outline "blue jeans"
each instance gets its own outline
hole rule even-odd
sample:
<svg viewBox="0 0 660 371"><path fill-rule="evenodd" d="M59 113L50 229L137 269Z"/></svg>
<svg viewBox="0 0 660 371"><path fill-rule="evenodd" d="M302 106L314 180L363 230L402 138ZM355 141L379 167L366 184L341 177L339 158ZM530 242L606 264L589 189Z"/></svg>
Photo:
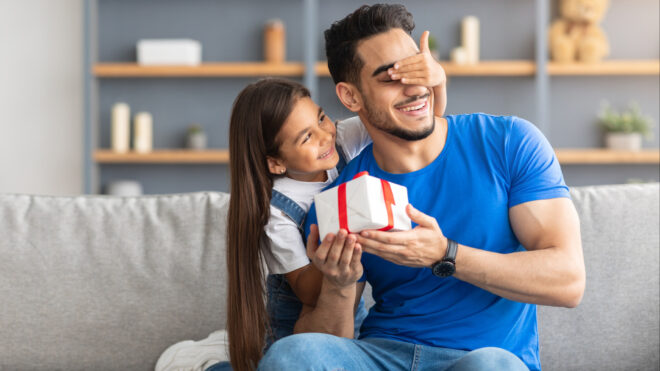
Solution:
<svg viewBox="0 0 660 371"><path fill-rule="evenodd" d="M282 338L293 334L294 326L298 318L302 308L302 304L297 297L283 275L269 275L267 279L267 296L268 294L267 309L271 325L272 333L268 338L264 354L272 343ZM355 338L358 338L360 326L367 315L367 311L364 305L364 299L361 298L356 314L355 323Z"/></svg>
<svg viewBox="0 0 660 371"><path fill-rule="evenodd" d="M285 337L293 334L293 329L302 308L302 304L297 297L283 275L269 275L266 282L267 294L267 309L271 326L272 333L267 336L264 354L274 342ZM356 313L355 326L355 337L359 336L359 329L363 321L367 314L367 311L364 306L364 299L361 299ZM206 371L219 371L232 370L228 362L221 362L206 369Z"/></svg>
<svg viewBox="0 0 660 371"><path fill-rule="evenodd" d="M509 371L528 370L525 364L514 354L499 348L483 348L472 351L466 351L419 345L387 339L369 338L358 340L348 339L320 333L305 333L287 337L274 343L259 364L258 371L283 370L412 370L448 370L452 371L493 370L505 370Z"/></svg>

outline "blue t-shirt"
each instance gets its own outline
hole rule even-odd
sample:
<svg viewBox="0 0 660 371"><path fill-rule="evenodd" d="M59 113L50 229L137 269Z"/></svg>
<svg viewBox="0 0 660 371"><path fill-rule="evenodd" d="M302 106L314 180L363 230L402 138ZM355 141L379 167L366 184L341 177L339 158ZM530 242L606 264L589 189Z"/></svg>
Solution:
<svg viewBox="0 0 660 371"><path fill-rule="evenodd" d="M464 245L498 253L508 253L525 250L512 231L509 219L509 208L528 201L569 196L559 164L549 143L535 125L517 117L494 116L479 114L447 116L448 132L445 147L434 161L422 169L407 174L393 174L383 171L374 160L372 144L347 165L335 183L339 184L349 180L358 172L366 170L371 175L407 187L409 202L421 212L435 217L445 236ZM429 268L414 268L397 265L372 254L363 253L364 278L372 285L375 302L361 328L360 338L374 337L391 339L426 345L467 350L491 346L506 349L517 355L531 370L540 369L536 312L536 306L508 300L453 277L436 278ZM311 207L305 226L316 223L316 209Z"/></svg>

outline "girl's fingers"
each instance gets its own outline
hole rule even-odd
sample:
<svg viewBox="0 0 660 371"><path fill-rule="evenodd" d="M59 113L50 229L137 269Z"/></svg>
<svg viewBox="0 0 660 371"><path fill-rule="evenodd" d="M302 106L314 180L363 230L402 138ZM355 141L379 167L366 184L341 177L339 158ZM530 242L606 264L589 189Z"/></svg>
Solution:
<svg viewBox="0 0 660 371"><path fill-rule="evenodd" d="M391 67L388 71L392 71L393 73L402 72L419 69L425 64L425 59L419 55L415 55L417 56L410 57L396 63L394 67Z"/></svg>
<svg viewBox="0 0 660 371"><path fill-rule="evenodd" d="M350 265L354 252L356 241L356 235L349 235L346 240L345 245L344 243L342 254L339 262L341 266L347 267Z"/></svg>
<svg viewBox="0 0 660 371"><path fill-rule="evenodd" d="M326 236L320 246L316 250L314 255L319 263L324 264L326 260L329 253L330 248L336 238L334 234L329 233Z"/></svg>
<svg viewBox="0 0 660 371"><path fill-rule="evenodd" d="M336 265L340 259L341 255L347 235L346 230L340 229L333 243L329 250L326 261L326 264Z"/></svg>
<svg viewBox="0 0 660 371"><path fill-rule="evenodd" d="M425 71L409 71L411 72L400 73L402 74L397 73L393 75L392 74L392 79L399 79L406 78L404 79L423 78L427 78L429 74Z"/></svg>
<svg viewBox="0 0 660 371"><path fill-rule="evenodd" d="M356 243L353 250L352 258L350 264L352 270L356 271L360 268L361 262L362 248L360 244Z"/></svg>
<svg viewBox="0 0 660 371"><path fill-rule="evenodd" d="M404 84L413 85L420 85L427 86L428 79L426 78L401 78L401 82Z"/></svg>

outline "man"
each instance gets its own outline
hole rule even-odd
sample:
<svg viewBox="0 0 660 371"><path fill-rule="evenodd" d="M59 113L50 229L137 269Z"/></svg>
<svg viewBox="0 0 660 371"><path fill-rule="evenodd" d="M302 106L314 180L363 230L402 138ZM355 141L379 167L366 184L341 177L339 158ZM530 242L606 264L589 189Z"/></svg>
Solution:
<svg viewBox="0 0 660 371"><path fill-rule="evenodd" d="M342 173L335 183L347 182L359 171L408 187L409 199L408 214L416 225L412 231L396 232L363 231L357 237L342 230L328 237L317 247L318 230L312 225L307 250L316 266L325 274L323 287L315 309L304 309L296 327L296 332L323 332L327 334L299 334L277 341L260 364L260 369L453 369L540 369L535 304L576 307L584 293L585 275L578 219L552 148L535 126L519 118L480 114L433 117L433 91L428 87L401 83L401 74L411 77L397 67L407 58L426 58L426 50L420 52L410 35L413 25L412 17L402 5L364 6L335 24L325 33L328 62L339 99L350 110L359 114L373 141ZM376 303L363 323L359 340L351 340L354 302L361 296L365 279L371 283ZM308 225L317 222L313 207L308 217ZM362 250L361 265L354 262ZM350 281L362 276L357 285Z"/></svg>

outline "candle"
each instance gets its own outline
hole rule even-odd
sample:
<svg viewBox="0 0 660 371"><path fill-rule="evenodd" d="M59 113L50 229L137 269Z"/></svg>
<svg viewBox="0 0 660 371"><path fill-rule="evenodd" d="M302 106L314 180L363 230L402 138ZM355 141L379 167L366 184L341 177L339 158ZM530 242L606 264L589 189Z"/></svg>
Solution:
<svg viewBox="0 0 660 371"><path fill-rule="evenodd" d="M267 22L264 28L264 58L267 63L283 63L285 60L285 31L283 21L276 19Z"/></svg>
<svg viewBox="0 0 660 371"><path fill-rule="evenodd" d="M462 65L467 64L467 54L465 48L461 47L457 47L452 50L450 54L450 58L452 62L458 65Z"/></svg>
<svg viewBox="0 0 660 371"><path fill-rule="evenodd" d="M471 64L475 64L479 62L479 47L480 49L479 40L479 21L477 17L473 16L468 16L462 19L462 45L465 50L467 57L467 63Z"/></svg>
<svg viewBox="0 0 660 371"><path fill-rule="evenodd" d="M139 153L144 153L152 151L152 124L153 120L151 114L147 112L140 112L135 115L134 122L134 147L135 151Z"/></svg>
<svg viewBox="0 0 660 371"><path fill-rule="evenodd" d="M111 118L111 147L113 152L123 153L128 152L129 148L130 128L130 107L125 103L117 103L112 107Z"/></svg>

